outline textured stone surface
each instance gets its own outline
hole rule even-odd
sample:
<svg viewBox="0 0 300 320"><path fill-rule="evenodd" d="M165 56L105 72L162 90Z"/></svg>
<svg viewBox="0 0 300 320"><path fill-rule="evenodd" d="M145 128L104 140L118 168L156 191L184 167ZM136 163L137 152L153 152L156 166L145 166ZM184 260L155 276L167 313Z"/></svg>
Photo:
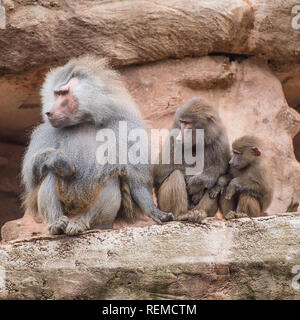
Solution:
<svg viewBox="0 0 300 320"><path fill-rule="evenodd" d="M30 238L33 236L43 236L48 235L48 231L41 217L32 215L30 211L26 211L23 217L18 219L17 220L18 216L6 220L11 220L5 223L1 229L1 238L3 243L17 239L22 240ZM140 216L136 222L132 223L121 221L118 219L114 222L113 229L117 230L122 229L128 227L139 227L157 224L152 219L146 216ZM7 207L5 212L13 212L10 207Z"/></svg>
<svg viewBox="0 0 300 320"><path fill-rule="evenodd" d="M125 65L159 60L172 57L181 58L185 56L202 56L215 52L255 55L260 55L267 59L285 61L299 61L300 57L299 32L291 27L293 0L260 1L256 0L245 1L241 0L212 1L202 0L169 0L167 3L163 0L94 1L90 0L46 1L20 0L14 5L9 1L3 3L7 9L7 21L6 30L0 34L0 71L19 72L30 67L36 66L82 54L88 51L111 57L116 65Z"/></svg>
<svg viewBox="0 0 300 320"><path fill-rule="evenodd" d="M0 229L6 221L20 218L23 214L20 205L19 196L21 191L19 175L21 158L24 151L24 147L0 142Z"/></svg>
<svg viewBox="0 0 300 320"><path fill-rule="evenodd" d="M300 215L286 215L251 219L245 218L238 220L227 222L210 218L202 225L171 223L161 226L151 226L140 228L131 228L115 231L89 232L77 237L60 236L55 237L33 238L27 241L15 242L0 246L0 264L1 276L0 297L6 299L138 299L294 299L300 299L300 290L292 287L292 280L297 275L292 273L292 268L300 263Z"/></svg>
<svg viewBox="0 0 300 320"><path fill-rule="evenodd" d="M39 70L32 70L29 72L18 75L8 75L0 76L0 99L1 103L0 108L1 112L0 123L0 133L1 141L5 141L15 143L22 144L26 143L32 127L40 121L40 96L39 94L40 88L44 80L44 74L49 68Z"/></svg>

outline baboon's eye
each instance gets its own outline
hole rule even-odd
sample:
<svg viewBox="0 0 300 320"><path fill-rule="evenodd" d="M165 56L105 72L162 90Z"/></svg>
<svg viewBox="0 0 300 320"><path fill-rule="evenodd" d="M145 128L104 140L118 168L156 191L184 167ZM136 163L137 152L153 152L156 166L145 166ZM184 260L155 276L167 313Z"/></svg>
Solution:
<svg viewBox="0 0 300 320"><path fill-rule="evenodd" d="M183 120L179 120L180 122L181 123L186 125L190 123L190 122Z"/></svg>
<svg viewBox="0 0 300 320"><path fill-rule="evenodd" d="M63 96L68 94L69 93L69 89L59 89L61 90L56 90L55 89L54 94L58 95L62 95Z"/></svg>

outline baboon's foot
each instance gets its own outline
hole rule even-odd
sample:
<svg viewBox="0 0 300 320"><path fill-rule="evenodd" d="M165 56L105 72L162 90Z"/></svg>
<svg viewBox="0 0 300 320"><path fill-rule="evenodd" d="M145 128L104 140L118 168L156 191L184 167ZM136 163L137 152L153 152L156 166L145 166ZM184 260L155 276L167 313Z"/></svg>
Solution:
<svg viewBox="0 0 300 320"><path fill-rule="evenodd" d="M86 225L82 222L78 220L74 219L72 220L70 220L65 230L65 233L68 235L76 235L81 233L87 229Z"/></svg>
<svg viewBox="0 0 300 320"><path fill-rule="evenodd" d="M191 200L194 206L196 206L200 201L203 195L204 194L197 194L193 195Z"/></svg>
<svg viewBox="0 0 300 320"><path fill-rule="evenodd" d="M69 220L67 216L61 216L61 217L57 219L54 223L48 225L48 230L50 234L55 235L56 235L64 233L69 222Z"/></svg>
<svg viewBox="0 0 300 320"><path fill-rule="evenodd" d="M247 217L249 216L245 213L239 212L239 213L234 211L230 211L223 217L227 220L237 219Z"/></svg>
<svg viewBox="0 0 300 320"><path fill-rule="evenodd" d="M199 210L193 210L183 214L179 215L177 219L179 221L186 221L194 223L201 223L206 217L207 219L207 214L205 211Z"/></svg>
<svg viewBox="0 0 300 320"><path fill-rule="evenodd" d="M240 218L248 217L249 216L245 213L241 212L237 212L236 211L235 216L237 219Z"/></svg>
<svg viewBox="0 0 300 320"><path fill-rule="evenodd" d="M164 214L161 219L162 223L163 222L173 221L174 220L174 216L173 213L169 212L165 213L164 211Z"/></svg>

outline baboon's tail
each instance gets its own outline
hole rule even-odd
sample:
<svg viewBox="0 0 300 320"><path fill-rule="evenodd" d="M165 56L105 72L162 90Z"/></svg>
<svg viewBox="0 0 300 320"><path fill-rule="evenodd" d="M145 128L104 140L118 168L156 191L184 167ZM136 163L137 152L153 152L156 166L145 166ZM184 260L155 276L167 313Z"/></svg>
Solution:
<svg viewBox="0 0 300 320"><path fill-rule="evenodd" d="M124 175L120 175L120 187L122 200L121 203L121 210L120 210L118 215L118 219L122 219L126 221L131 222L135 221L136 217L136 213L135 213L133 200L131 195L130 188L127 179L128 178Z"/></svg>
<svg viewBox="0 0 300 320"><path fill-rule="evenodd" d="M38 205L37 203L38 193L40 186L39 184L31 193L25 193L21 196L22 204L22 208L25 210L29 210L30 213L34 216L38 216Z"/></svg>

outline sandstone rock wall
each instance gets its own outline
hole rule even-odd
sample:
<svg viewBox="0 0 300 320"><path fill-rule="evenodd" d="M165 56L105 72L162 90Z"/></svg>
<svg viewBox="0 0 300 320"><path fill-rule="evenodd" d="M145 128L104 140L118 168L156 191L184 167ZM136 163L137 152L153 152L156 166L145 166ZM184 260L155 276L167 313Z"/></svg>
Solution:
<svg viewBox="0 0 300 320"><path fill-rule="evenodd" d="M245 218L232 222L226 222L209 218L201 225L170 223L163 226L152 226L141 228L131 228L115 231L88 232L77 237L52 237L36 238L25 241L0 245L0 298L5 299L268 299L300 299L300 288L296 277L299 272L300 258L299 246L300 242L300 215L287 215L278 217L267 217L251 219Z"/></svg>
<svg viewBox="0 0 300 320"><path fill-rule="evenodd" d="M66 0L61 1L47 0L22 0L13 2L5 0L4 4L7 9L7 19L6 30L0 38L0 71L17 73L23 70L79 55L87 51L110 56L117 65L149 62L173 57L180 58L187 56L203 56L215 52L254 55L260 55L269 60L285 62L299 62L299 32L291 27L292 11L295 1L291 0L274 0L270 1L256 0L227 0L223 1L173 0L146 0L138 1L132 0L118 1Z"/></svg>
<svg viewBox="0 0 300 320"><path fill-rule="evenodd" d="M0 142L0 229L5 222L9 220L13 220L19 218L23 215L22 211L20 208L20 203L19 196L21 192L21 187L19 181L19 176L20 164L21 158L25 147Z"/></svg>

